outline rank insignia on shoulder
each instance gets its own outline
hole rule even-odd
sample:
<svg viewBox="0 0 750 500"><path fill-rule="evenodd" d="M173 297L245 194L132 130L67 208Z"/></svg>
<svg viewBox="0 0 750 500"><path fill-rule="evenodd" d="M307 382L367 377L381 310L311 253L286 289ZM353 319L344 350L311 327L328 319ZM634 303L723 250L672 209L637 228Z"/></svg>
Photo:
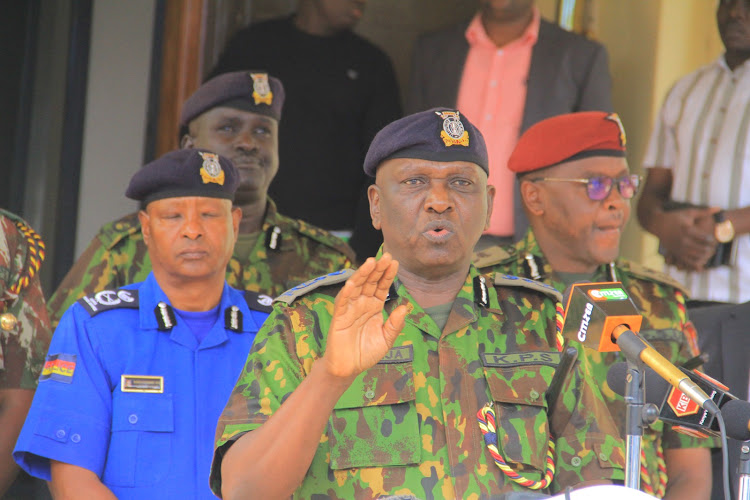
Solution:
<svg viewBox="0 0 750 500"><path fill-rule="evenodd" d="M469 135L460 119L460 115L458 111L435 111L435 114L443 120L442 129L440 136L446 147L449 147L458 145L468 147L469 145Z"/></svg>
<svg viewBox="0 0 750 500"><path fill-rule="evenodd" d="M198 152L203 159L203 162L200 171L199 170L203 184L214 183L223 185L225 181L225 174L220 164L218 155L214 153L202 152Z"/></svg>
<svg viewBox="0 0 750 500"><path fill-rule="evenodd" d="M264 73L250 73L250 75L253 80L253 91L252 96L256 105L263 103L269 106L272 106L273 95L268 78L268 74Z"/></svg>
<svg viewBox="0 0 750 500"><path fill-rule="evenodd" d="M74 354L59 353L46 356L45 363L39 381L42 382L50 380L70 384L72 381L76 365L77 356Z"/></svg>
<svg viewBox="0 0 750 500"><path fill-rule="evenodd" d="M139 308L139 299L138 290L126 289L120 289L116 290L104 290L91 295L85 296L77 301L92 316L107 310L122 308Z"/></svg>
<svg viewBox="0 0 750 500"><path fill-rule="evenodd" d="M542 293L554 299L558 302L562 302L562 294L553 287L537 281L526 278L510 275L497 273L495 276L494 284L497 286L501 286L522 287L534 290Z"/></svg>
<svg viewBox="0 0 750 500"><path fill-rule="evenodd" d="M344 282L355 272L353 269L345 269L322 276L313 279L296 286L278 296L273 302L283 302L290 305L295 299L312 291L323 286Z"/></svg>
<svg viewBox="0 0 750 500"><path fill-rule="evenodd" d="M131 375L121 374L121 391L124 392L151 393L164 393L164 381L163 376L135 375Z"/></svg>
<svg viewBox="0 0 750 500"><path fill-rule="evenodd" d="M273 310L273 298L267 295L251 291L245 291L245 298L249 308L253 310L269 313Z"/></svg>

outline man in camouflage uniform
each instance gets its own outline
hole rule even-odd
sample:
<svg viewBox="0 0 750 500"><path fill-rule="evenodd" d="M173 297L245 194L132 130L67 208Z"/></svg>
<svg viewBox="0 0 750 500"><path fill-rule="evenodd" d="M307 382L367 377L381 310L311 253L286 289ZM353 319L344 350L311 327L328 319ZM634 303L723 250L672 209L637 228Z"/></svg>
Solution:
<svg viewBox="0 0 750 500"><path fill-rule="evenodd" d="M0 314L0 497L4 494L19 470L12 458L12 450L32 401L38 377L42 369L51 334L47 312L39 280L38 270L44 258L44 245L39 236L20 218L4 210L0 211Z"/></svg>
<svg viewBox="0 0 750 500"><path fill-rule="evenodd" d="M587 383L578 365L565 380L555 405L547 394L560 354L555 322L555 304L562 296L550 287L504 275L481 275L471 264L471 250L488 224L495 188L487 185L487 156L484 141L478 130L455 110L435 109L404 117L381 130L372 142L365 161L365 171L377 181L368 191L373 224L384 232L384 245L377 260L370 258L356 271L342 271L305 283L281 295L258 337L218 426L211 480L212 491L227 498L373 498L397 494L399 498L496 498L504 492L528 490L520 482L546 493L572 486L623 478L623 452L613 423L596 388ZM496 467L477 421L477 412L496 411L500 457L507 463L508 475Z"/></svg>
<svg viewBox="0 0 750 500"><path fill-rule="evenodd" d="M618 257L621 232L630 216L630 201L639 186L639 177L629 173L625 155L625 133L617 115L600 112L586 112L563 115L545 120L530 128L521 138L509 161L508 168L519 175L522 197L531 225L524 238L513 246L490 248L476 254L474 264L485 272L502 272L530 278L553 286L561 292L577 281L621 281L643 315L643 323L639 333L673 363L680 365L697 354L695 331L686 315L684 287L667 276ZM642 443L641 474L641 489L658 497L700 499L710 497L711 485L709 449L715 440L690 437L676 432L659 420L645 432ZM609 367L625 358L619 353L599 353L578 345L580 352L591 360L595 380L604 381ZM602 391L623 433L625 420L625 401L606 386Z"/></svg>
<svg viewBox="0 0 750 500"><path fill-rule="evenodd" d="M227 282L233 287L275 296L289 288L318 275L351 266L355 256L348 245L328 232L302 221L279 214L274 203L267 195L267 190L278 169L278 127L284 100L283 86L279 80L264 73L235 72L220 75L203 84L184 104L181 117L181 147L207 149L229 158L240 171L241 179L235 202L243 211L240 233L233 256L227 267ZM55 327L69 306L85 295L105 289L114 289L129 283L143 281L152 269L136 212L104 226L68 273L49 301L50 316Z"/></svg>

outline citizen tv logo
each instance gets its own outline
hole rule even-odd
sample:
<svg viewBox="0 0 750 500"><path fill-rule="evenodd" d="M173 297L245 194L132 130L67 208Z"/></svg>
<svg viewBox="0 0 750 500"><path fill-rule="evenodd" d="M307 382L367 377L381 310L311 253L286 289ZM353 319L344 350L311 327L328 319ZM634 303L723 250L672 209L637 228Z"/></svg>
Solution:
<svg viewBox="0 0 750 500"><path fill-rule="evenodd" d="M588 294L593 300L598 301L623 300L629 298L625 291L621 288L606 288L604 289L593 289L588 291Z"/></svg>

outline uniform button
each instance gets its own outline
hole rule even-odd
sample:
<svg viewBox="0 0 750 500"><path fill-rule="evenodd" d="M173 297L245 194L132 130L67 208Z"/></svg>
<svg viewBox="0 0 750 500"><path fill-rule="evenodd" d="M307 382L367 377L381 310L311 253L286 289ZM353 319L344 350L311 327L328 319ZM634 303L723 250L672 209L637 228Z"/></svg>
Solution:
<svg viewBox="0 0 750 500"><path fill-rule="evenodd" d="M530 393L530 399L534 401L538 399L539 398L539 394L536 390L532 389Z"/></svg>
<svg viewBox="0 0 750 500"><path fill-rule="evenodd" d="M80 442L81 438L79 434L73 434L71 437L71 441L74 443L76 443Z"/></svg>
<svg viewBox="0 0 750 500"><path fill-rule="evenodd" d="M66 434L65 430L61 429L60 429L56 431L56 437L60 439L61 439L65 438Z"/></svg>
<svg viewBox="0 0 750 500"><path fill-rule="evenodd" d="M608 455L607 455L603 452L599 454L599 456L600 460L604 461L608 461Z"/></svg>
<svg viewBox="0 0 750 500"><path fill-rule="evenodd" d="M375 394L374 391L370 390L369 390L365 393L365 397L369 399L371 399L373 398Z"/></svg>
<svg viewBox="0 0 750 500"><path fill-rule="evenodd" d="M576 456L571 459L571 464L575 467L577 467L581 465L581 458Z"/></svg>
<svg viewBox="0 0 750 500"><path fill-rule="evenodd" d="M135 414L130 414L128 418L129 423L133 424L137 423L138 419L138 416Z"/></svg>

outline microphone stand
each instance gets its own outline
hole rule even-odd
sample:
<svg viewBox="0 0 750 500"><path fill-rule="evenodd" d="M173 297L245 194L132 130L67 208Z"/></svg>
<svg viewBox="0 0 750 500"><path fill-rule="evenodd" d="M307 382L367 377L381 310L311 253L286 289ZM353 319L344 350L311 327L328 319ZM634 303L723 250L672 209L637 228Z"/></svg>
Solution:
<svg viewBox="0 0 750 500"><path fill-rule="evenodd" d="M658 411L654 404L645 404L643 373L637 364L626 357L628 367L625 392L626 414L625 424L626 448L625 487L640 490L640 466L641 444L644 427L654 422L658 417Z"/></svg>
<svg viewBox="0 0 750 500"><path fill-rule="evenodd" d="M738 500L750 500L750 440L741 443L740 448L740 459L738 468L739 476L739 481Z"/></svg>

